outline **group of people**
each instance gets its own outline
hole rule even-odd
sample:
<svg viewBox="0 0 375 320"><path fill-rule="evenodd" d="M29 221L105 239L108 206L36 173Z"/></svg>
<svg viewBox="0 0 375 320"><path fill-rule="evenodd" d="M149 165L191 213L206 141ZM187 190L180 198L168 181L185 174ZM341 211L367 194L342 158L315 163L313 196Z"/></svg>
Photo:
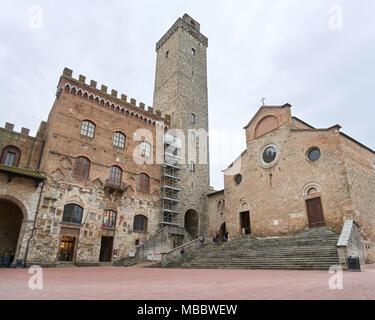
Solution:
<svg viewBox="0 0 375 320"><path fill-rule="evenodd" d="M216 236L217 237L213 238L213 242L217 244L215 245L219 245L220 241L223 242L224 242L228 241L228 231L225 230L223 235L221 238L220 234L216 234Z"/></svg>
<svg viewBox="0 0 375 320"><path fill-rule="evenodd" d="M219 245L219 243L222 239L222 242L228 241L228 232L226 229L222 238L221 240L221 236L218 234L213 238L213 242ZM201 247L204 247L205 237L203 233L199 239L200 243L201 243ZM182 263L184 260L185 250L183 246L180 250L181 258Z"/></svg>
<svg viewBox="0 0 375 320"><path fill-rule="evenodd" d="M8 257L8 253L5 253L1 258L1 267L4 268L11 267L9 266L13 263L14 259L14 255L15 257L14 253L11 253Z"/></svg>

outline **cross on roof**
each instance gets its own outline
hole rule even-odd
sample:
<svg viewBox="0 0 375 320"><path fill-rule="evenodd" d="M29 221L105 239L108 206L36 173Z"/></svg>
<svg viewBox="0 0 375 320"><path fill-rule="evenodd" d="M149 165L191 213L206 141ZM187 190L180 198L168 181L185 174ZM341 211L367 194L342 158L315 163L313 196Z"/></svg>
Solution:
<svg viewBox="0 0 375 320"><path fill-rule="evenodd" d="M265 106L264 102L266 98L262 97L261 102L262 100L263 106Z"/></svg>

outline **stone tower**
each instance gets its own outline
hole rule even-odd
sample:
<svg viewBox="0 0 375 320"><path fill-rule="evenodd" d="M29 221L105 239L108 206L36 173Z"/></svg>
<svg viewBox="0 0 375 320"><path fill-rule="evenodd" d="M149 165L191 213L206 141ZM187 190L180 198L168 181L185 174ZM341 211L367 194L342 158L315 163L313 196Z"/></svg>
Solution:
<svg viewBox="0 0 375 320"><path fill-rule="evenodd" d="M200 33L200 24L188 15L184 14L183 18L179 18L157 43L156 48L157 56L153 105L155 109L159 109L164 113L171 114L171 128L180 129L184 136L185 147L177 153L183 157L179 160L178 187L181 189L178 196L180 200L179 209L179 214L174 215L174 222L186 228L193 237L206 231L207 223L207 213L206 196L209 190L209 164L208 141L208 112L206 51L208 44L208 39ZM199 150L206 147L206 152Z"/></svg>

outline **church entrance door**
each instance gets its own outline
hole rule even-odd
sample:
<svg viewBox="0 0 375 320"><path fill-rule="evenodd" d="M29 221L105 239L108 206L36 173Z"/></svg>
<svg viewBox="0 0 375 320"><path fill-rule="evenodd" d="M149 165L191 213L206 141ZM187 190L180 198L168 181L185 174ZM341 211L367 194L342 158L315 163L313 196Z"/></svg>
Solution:
<svg viewBox="0 0 375 320"><path fill-rule="evenodd" d="M240 215L241 230L241 234L250 234L250 222L249 211L245 211L247 212L241 212Z"/></svg>
<svg viewBox="0 0 375 320"><path fill-rule="evenodd" d="M306 205L308 214L309 226L311 228L325 226L324 218L322 208L320 196L316 198L306 200Z"/></svg>

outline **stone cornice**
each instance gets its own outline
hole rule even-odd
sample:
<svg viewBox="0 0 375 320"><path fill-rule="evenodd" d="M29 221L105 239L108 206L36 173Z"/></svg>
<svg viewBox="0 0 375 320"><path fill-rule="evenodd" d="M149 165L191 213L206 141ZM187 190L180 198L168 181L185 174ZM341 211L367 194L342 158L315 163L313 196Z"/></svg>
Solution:
<svg viewBox="0 0 375 320"><path fill-rule="evenodd" d="M160 111L158 109L154 114L153 109L150 106L146 112L143 103L140 103L140 107L135 106L135 99L131 99L131 103L126 102L126 96L122 99L117 99L117 93L112 95L107 94L105 89L104 93L95 86L90 86L81 81L72 78L71 73L67 74L63 74L60 78L56 93L57 99L66 89L69 94L74 94L97 103L112 109L134 117L144 121L154 126L159 125L167 129L170 122L170 115L167 115L163 118Z"/></svg>
<svg viewBox="0 0 375 320"><path fill-rule="evenodd" d="M156 46L156 51L158 51L161 46L172 36L174 32L178 30L178 28L182 28L200 42L206 47L208 47L208 38L206 37L183 20L183 19L179 18L172 26L157 43Z"/></svg>

